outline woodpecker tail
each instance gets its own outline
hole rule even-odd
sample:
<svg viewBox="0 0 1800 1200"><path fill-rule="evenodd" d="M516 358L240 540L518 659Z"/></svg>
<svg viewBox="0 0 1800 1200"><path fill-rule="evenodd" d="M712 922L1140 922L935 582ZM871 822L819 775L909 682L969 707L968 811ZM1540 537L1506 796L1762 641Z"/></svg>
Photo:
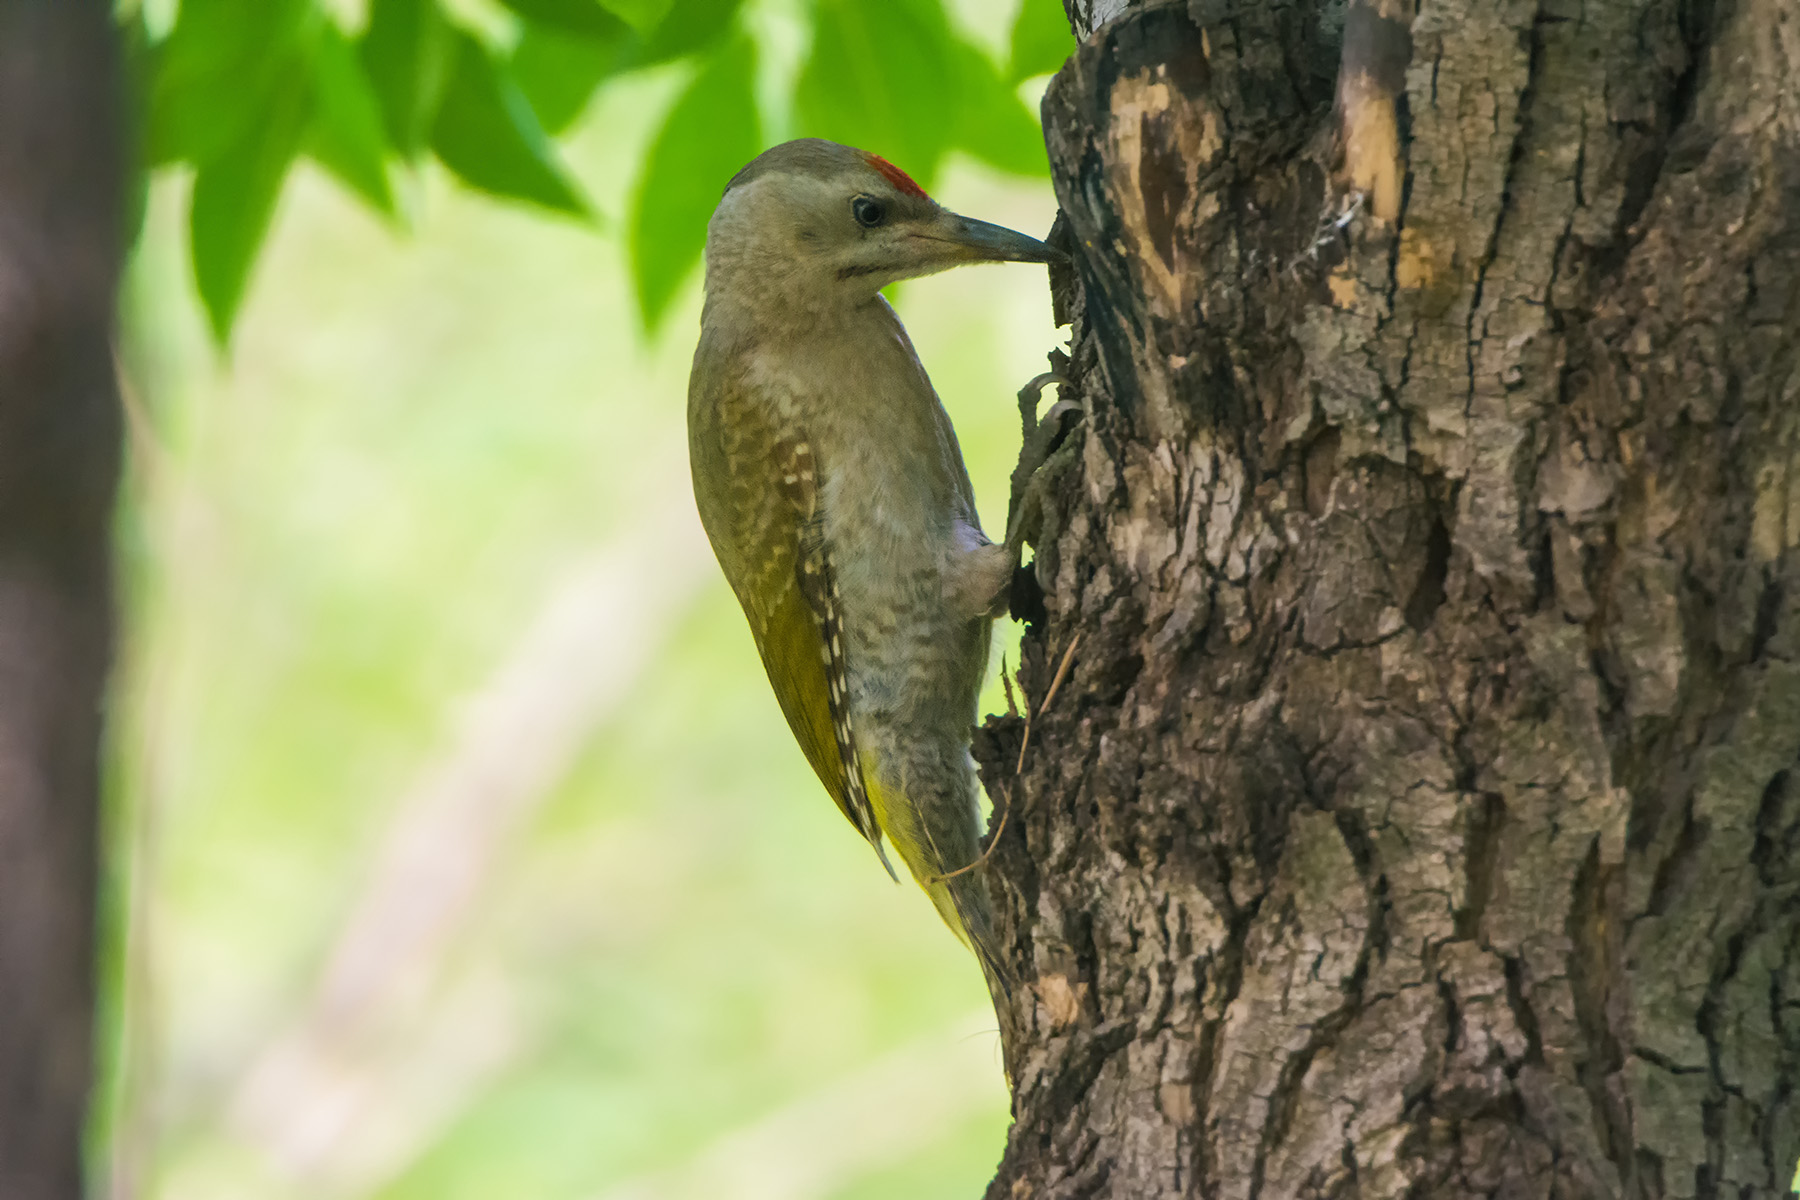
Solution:
<svg viewBox="0 0 1800 1200"><path fill-rule="evenodd" d="M944 922L975 955L987 980L990 993L997 1005L1011 997L1012 978L1002 961L993 928L992 907L985 879L980 873L985 866L972 861L968 864L947 864L948 871L954 871L961 865L965 870L946 879L943 873L931 878L915 876L923 889L932 900Z"/></svg>
<svg viewBox="0 0 1800 1200"><path fill-rule="evenodd" d="M979 961L991 995L997 1007L1009 1000L1012 994L1012 976L1002 961L993 929L991 901L983 878L974 878L970 883L958 886L960 880L949 880L950 895L962 925L963 940L971 949Z"/></svg>
<svg viewBox="0 0 1800 1200"><path fill-rule="evenodd" d="M950 815L939 811L936 805L921 805L879 782L868 754L863 754L867 790L880 825L949 929L976 955L997 1007L1012 995L1012 979L1000 956L994 931L992 910L972 800L958 801Z"/></svg>

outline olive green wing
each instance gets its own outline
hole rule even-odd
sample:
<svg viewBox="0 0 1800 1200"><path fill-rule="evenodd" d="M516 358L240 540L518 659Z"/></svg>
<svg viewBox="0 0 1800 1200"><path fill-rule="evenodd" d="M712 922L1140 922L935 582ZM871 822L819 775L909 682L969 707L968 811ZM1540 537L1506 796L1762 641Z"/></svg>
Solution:
<svg viewBox="0 0 1800 1200"><path fill-rule="evenodd" d="M869 801L849 715L848 674L834 572L822 534L818 467L810 444L803 435L775 436L757 414L741 405L722 423L716 413L690 412L690 445L701 517L721 564L747 618L773 690L795 738L824 787L853 826L871 843L890 875L894 873L882 847L882 833Z"/></svg>

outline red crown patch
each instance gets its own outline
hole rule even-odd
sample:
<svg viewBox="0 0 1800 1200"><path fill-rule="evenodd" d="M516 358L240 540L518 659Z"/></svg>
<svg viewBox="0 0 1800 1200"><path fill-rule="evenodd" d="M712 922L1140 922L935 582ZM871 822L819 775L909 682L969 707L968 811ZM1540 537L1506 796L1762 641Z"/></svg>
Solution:
<svg viewBox="0 0 1800 1200"><path fill-rule="evenodd" d="M924 199L929 199L925 191L901 169L879 156L872 153L865 153L866 161L885 177L898 191Z"/></svg>

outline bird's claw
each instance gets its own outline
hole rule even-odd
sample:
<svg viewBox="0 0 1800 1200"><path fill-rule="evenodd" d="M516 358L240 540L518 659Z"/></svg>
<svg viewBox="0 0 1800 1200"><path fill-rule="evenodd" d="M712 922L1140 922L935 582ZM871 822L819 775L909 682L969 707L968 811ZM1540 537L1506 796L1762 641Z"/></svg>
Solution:
<svg viewBox="0 0 1800 1200"><path fill-rule="evenodd" d="M1036 524L1036 515L1042 508L1044 482L1039 476L1040 469L1082 414L1080 402L1062 397L1039 420L1037 410L1043 388L1052 382L1065 387L1069 381L1060 371L1050 371L1033 378L1018 393L1022 440L1018 462L1012 474L1006 545L1017 561Z"/></svg>

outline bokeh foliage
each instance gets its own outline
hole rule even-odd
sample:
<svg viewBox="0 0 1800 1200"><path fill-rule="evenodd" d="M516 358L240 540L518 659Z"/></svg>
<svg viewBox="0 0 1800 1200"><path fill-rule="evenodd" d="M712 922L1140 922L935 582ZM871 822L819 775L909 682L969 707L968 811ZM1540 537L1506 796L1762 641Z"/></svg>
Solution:
<svg viewBox="0 0 1800 1200"><path fill-rule="evenodd" d="M141 1200L604 1200L781 1195L789 1200L863 1200L978 1194L1002 1146L1007 1101L979 970L912 884L893 885L828 801L786 729L741 616L690 513L681 394L700 297L690 275L653 343L641 340L625 239L484 197L434 165L421 172L407 236L397 238L353 193L305 160L289 179L226 358L217 353L189 277L185 172L157 180L124 298L122 361L139 399L121 527L126 656L113 706L115 812L133 828L129 937L111 960L123 1021L94 1150ZM1012 393L1057 342L1040 268L996 265L908 283L896 305L954 420L988 529L1003 520L1018 431ZM427 955L365 903L393 886L389 848L426 813L474 739L497 736L487 699L525 680L533 730L572 728L571 759L538 775L513 734L479 777L479 813L514 812L510 833L460 815L438 863L486 862ZM692 75L683 67L607 86L558 144L568 171L597 210L629 214L651 146ZM265 1109L251 1103L264 1067L320 1010L343 947L386 929L402 991L340 1007ZM667 600L652 622L604 603L579 608L574 653L528 654L563 596L646 527L658 530L638 577ZM953 154L933 189L958 210L1036 232L1055 211L1044 180L1005 175ZM772 1120L798 1140L760 1143L752 1179L735 1192L709 1174ZM954 16L995 47L1012 17L963 0ZM615 708L572 715L565 686L611 679ZM584 645L643 646L637 667L596 670ZM408 880L407 911L446 912L441 885ZM767 1171L799 1168L816 1183L770 1190ZM805 60L794 43L757 52ZM895 1099L929 1086L930 1106Z"/></svg>
<svg viewBox="0 0 1800 1200"><path fill-rule="evenodd" d="M968 1193L990 1175L1007 1110L979 975L915 889L892 887L829 807L785 728L737 611L694 526L642 560L647 587L688 572L658 623L585 606L579 638L658 648L623 678L630 702L571 716L565 680L600 678L581 655L528 655L570 586L631 542L636 526L687 509L680 397L688 346L638 329L692 327L703 225L730 174L765 144L810 133L882 150L962 210L1037 231L1052 218L1028 79L1056 66L1031 46L1071 44L1057 0L515 0L122 0L145 158L141 230L122 299L121 361L134 421L120 535L126 635L112 726L119 858L104 1040L108 1066L91 1138L109 1194L184 1200L725 1195L707 1173L747 1130L802 1130L769 1161L812 1171L814 1200ZM990 529L1001 520L1017 425L1010 394L1055 341L1038 270L998 268L912 283L897 303L954 416ZM572 755L522 794L508 831L459 820L447 861L485 863L437 942L396 933L364 902L394 878L388 856L492 723L468 715L524 678L535 728L570 722ZM404 988L341 1008L332 965L371 931L390 937ZM295 1044L304 1078L265 1074ZM931 1106L893 1101L923 1081L942 1093ZM448 894L408 885L408 914ZM534 759L512 745L502 761L523 777ZM481 812L506 788L484 772Z"/></svg>
<svg viewBox="0 0 1800 1200"><path fill-rule="evenodd" d="M580 222L605 220L567 170L552 139L575 122L599 87L635 73L680 67L689 74L645 157L626 229L641 318L653 330L701 254L706 218L730 174L770 141L789 136L825 136L883 153L929 187L947 153L957 149L1004 171L1033 175L1046 169L1041 134L1014 85L1058 66L1073 42L1057 0L1026 0L1012 32L1009 61L1000 62L956 28L939 0L802 0L797 9L807 47L803 63L771 93L759 75L768 25L747 20L745 0L500 0L480 23L436 0L370 0L359 26L319 0L182 0L171 27L154 35L143 7L123 14L142 98L144 162L152 170L184 164L194 171L189 223L193 276L217 340L227 340L279 198L297 158L313 158L360 200L402 226L405 222L403 178L432 157L470 187Z"/></svg>

